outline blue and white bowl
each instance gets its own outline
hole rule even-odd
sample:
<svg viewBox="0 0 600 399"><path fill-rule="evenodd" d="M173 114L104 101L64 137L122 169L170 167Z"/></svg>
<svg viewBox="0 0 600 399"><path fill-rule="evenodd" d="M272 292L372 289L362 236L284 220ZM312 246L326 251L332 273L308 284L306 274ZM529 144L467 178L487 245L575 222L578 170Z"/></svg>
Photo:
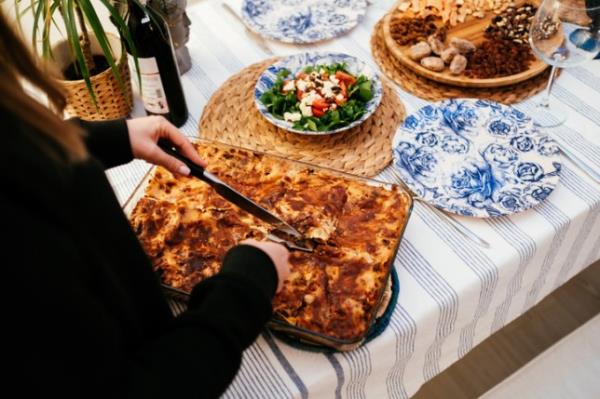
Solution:
<svg viewBox="0 0 600 399"><path fill-rule="evenodd" d="M329 1L309 0L244 0L242 6L242 18L249 27L264 37L290 43L312 43L341 36L356 26L366 14L367 4L366 0L333 0Z"/></svg>
<svg viewBox="0 0 600 399"><path fill-rule="evenodd" d="M465 216L492 217L516 213L529 209L544 200L551 194L559 180L561 157L557 143L539 131L528 116L514 108L490 101L489 100L448 100L425 106L406 118L402 126L398 129L393 142L394 166L412 191L433 205L450 212Z"/></svg>
<svg viewBox="0 0 600 399"><path fill-rule="evenodd" d="M300 134L315 135L325 135L337 133L346 130L350 129L361 124L373 114L379 105L381 101L383 91L381 81L377 73L366 64L355 57L349 55L338 53L304 53L286 57L274 64L270 66L260 75L256 84L254 94L255 102L260 113L270 122L276 126L285 130ZM333 64L335 63L346 63L348 72L356 76L363 75L367 77L372 83L372 89L373 97L366 105L366 111L363 116L350 124L346 126L327 131L318 131L302 130L293 128L293 123L274 117L262 103L259 98L267 91L271 89L277 79L277 73L283 69L287 69L294 75L306 67L321 64Z"/></svg>

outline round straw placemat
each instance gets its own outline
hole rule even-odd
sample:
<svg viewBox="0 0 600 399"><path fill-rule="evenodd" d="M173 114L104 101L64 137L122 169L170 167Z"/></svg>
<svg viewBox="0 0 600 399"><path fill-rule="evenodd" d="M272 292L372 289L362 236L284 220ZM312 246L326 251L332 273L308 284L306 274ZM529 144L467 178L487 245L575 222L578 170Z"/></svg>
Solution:
<svg viewBox="0 0 600 399"><path fill-rule="evenodd" d="M508 104L519 102L536 94L544 89L548 80L550 69L532 78L514 85L492 88L467 88L448 85L433 81L418 75L401 64L387 49L383 35L383 19L376 24L371 37L371 51L375 61L384 73L391 79L405 90L423 99L435 101L451 98L466 97L482 98Z"/></svg>
<svg viewBox="0 0 600 399"><path fill-rule="evenodd" d="M405 115L405 109L398 97L387 83L383 82L384 91L381 103L373 115L359 126L336 134L319 136L295 134L276 127L263 118L256 107L253 96L255 84L261 72L278 59L270 59L247 67L227 80L214 94L204 108L199 127L201 137L264 152L279 154L291 159L303 161L363 176L374 176L391 162L392 157L391 148L392 139Z"/></svg>

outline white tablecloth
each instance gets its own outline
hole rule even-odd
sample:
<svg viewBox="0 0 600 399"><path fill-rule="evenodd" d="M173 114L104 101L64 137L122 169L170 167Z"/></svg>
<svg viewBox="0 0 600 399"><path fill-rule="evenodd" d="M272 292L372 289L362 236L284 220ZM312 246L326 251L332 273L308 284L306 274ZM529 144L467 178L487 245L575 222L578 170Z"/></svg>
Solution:
<svg viewBox="0 0 600 399"><path fill-rule="evenodd" d="M301 351L286 345L265 331L244 355L242 368L224 397L275 398L301 397L322 398L399 398L412 396L420 386L463 356L480 342L524 312L581 270L600 258L600 187L566 159L559 186L547 201L536 208L515 216L484 220L458 219L466 226L492 244L489 251L472 244L450 228L435 214L420 204L416 204L395 263L401 286L398 302L389 326L383 334L354 352L329 355ZM195 65L182 79L191 115L183 130L188 136L196 136L198 123L203 107L216 89L231 75L248 65L268 57L246 34L243 27L222 8L220 1L200 0L187 10L192 22L192 33L188 45ZM553 95L567 107L570 115L566 124L549 132L562 139L579 158L600 172L600 61L595 61L562 73L554 88ZM319 45L295 46L268 42L275 54L286 54L315 49L349 53L374 64L370 54L369 41L373 26L391 4L389 0L370 5L366 18L349 35ZM108 173L120 200L124 202L148 167L142 162L136 161ZM398 93L410 113L427 102L399 89ZM518 105L525 112L531 109L535 98ZM394 180L384 172L379 178Z"/></svg>

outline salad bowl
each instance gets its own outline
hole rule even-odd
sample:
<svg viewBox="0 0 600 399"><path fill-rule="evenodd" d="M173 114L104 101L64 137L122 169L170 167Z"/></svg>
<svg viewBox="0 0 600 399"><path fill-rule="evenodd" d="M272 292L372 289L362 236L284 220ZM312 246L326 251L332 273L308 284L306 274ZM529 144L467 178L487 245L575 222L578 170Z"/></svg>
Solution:
<svg viewBox="0 0 600 399"><path fill-rule="evenodd" d="M310 135L323 135L339 133L360 125L375 112L381 101L383 91L381 81L377 73L364 62L350 55L338 53L304 53L286 57L268 67L258 78L254 92L255 103L261 115L270 122L280 128L294 133Z"/></svg>

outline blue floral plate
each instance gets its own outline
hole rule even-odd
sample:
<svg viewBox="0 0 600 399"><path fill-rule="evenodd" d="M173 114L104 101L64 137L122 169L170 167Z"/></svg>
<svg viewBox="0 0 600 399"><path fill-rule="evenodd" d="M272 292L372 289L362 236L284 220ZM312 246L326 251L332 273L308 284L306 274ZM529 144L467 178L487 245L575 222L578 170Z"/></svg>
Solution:
<svg viewBox="0 0 600 399"><path fill-rule="evenodd" d="M537 129L530 118L517 109L494 102L482 100L447 100L424 107L408 117L398 130L393 142L394 165L413 192L435 206L460 215L479 217L494 217L523 211L537 205L551 194L559 180L561 161L558 144Z"/></svg>
<svg viewBox="0 0 600 399"><path fill-rule="evenodd" d="M269 122L282 129L301 134L312 135L325 135L332 134L347 130L359 125L371 116L380 104L383 92L381 80L376 72L363 62L352 56L339 53L305 53L289 56L284 58L267 68L259 77L255 87L254 95L255 103L259 111ZM268 110L260 100L261 96L272 87L277 79L277 73L283 69L287 69L294 75L301 70L308 66L312 66L320 64L333 64L336 63L345 63L349 72L356 76L363 75L371 81L373 98L365 105L366 111L360 118L346 126L327 131L321 131L301 130L293 128L293 123L274 117Z"/></svg>
<svg viewBox="0 0 600 399"><path fill-rule="evenodd" d="M355 27L365 15L367 7L367 0L334 0L330 1L314 0L244 0L242 4L242 18L249 27L264 37L290 43L311 43L333 38L340 36Z"/></svg>

